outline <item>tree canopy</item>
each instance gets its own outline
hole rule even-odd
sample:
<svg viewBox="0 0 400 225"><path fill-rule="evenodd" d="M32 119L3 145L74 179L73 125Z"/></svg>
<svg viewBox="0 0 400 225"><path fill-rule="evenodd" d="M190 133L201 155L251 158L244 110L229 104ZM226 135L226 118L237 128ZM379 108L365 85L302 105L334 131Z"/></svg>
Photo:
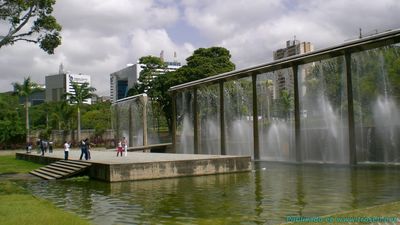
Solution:
<svg viewBox="0 0 400 225"><path fill-rule="evenodd" d="M7 45L11 45L18 41L25 41L39 44L40 48L49 54L54 54L54 49L61 44L61 39L60 32L62 28L61 26L51 14L53 11L53 6L56 1L54 0L0 0L0 22L7 25L6 33L0 33L0 48ZM26 26L32 26L29 28Z"/></svg>
<svg viewBox="0 0 400 225"><path fill-rule="evenodd" d="M97 90L93 87L89 87L89 83L86 82L81 84L73 81L71 85L75 93L68 93L67 92L66 97L70 103L76 104L77 108L77 113L78 133L78 140L80 140L81 134L81 114L80 110L82 105L86 99L90 98L93 96L93 92Z"/></svg>
<svg viewBox="0 0 400 225"><path fill-rule="evenodd" d="M26 122L26 140L27 144L30 140L29 139L30 132L29 119L29 96L33 93L37 91L41 90L37 84L33 82L32 82L30 77L27 78L25 78L22 84L20 83L13 83L13 84L16 96L17 95L25 98L25 104L24 102L26 112L25 116Z"/></svg>
<svg viewBox="0 0 400 225"><path fill-rule="evenodd" d="M151 88L149 89L148 94L152 101L156 101L161 108L167 120L168 127L171 129L172 125L172 99L168 91L170 87L184 83L223 73L231 71L235 69L234 63L230 61L231 57L229 50L222 47L212 47L208 48L200 48L194 51L193 55L185 59L188 63L175 71L158 75L150 84Z"/></svg>
<svg viewBox="0 0 400 225"><path fill-rule="evenodd" d="M146 92L151 89L151 82L156 76L160 74L165 73L167 67L166 63L160 58L155 56L148 55L150 56L144 56L139 59L139 63L143 65L142 71L141 71L138 79L138 83L135 84L128 92L128 96L130 96L140 94Z"/></svg>

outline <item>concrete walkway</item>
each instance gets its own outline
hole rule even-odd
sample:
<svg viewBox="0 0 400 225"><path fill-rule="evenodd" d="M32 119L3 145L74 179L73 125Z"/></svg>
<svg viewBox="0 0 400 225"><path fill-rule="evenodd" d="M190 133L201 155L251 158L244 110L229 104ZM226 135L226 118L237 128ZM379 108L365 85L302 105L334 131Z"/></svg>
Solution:
<svg viewBox="0 0 400 225"><path fill-rule="evenodd" d="M89 177L110 182L140 180L165 178L172 177L191 176L208 175L213 174L251 171L251 156L245 156L210 155L188 154L154 153L132 152L128 152L127 156L117 157L116 151L104 150L103 151L91 150L91 160L81 160L91 163L88 173ZM61 150L56 150L51 153L46 153L44 157L36 152L30 154L22 153L17 153L17 158L45 164L50 164L64 158L64 152ZM80 154L80 150L74 149L70 151L69 160L79 160Z"/></svg>
<svg viewBox="0 0 400 225"><path fill-rule="evenodd" d="M132 152L128 152L126 156L122 156L117 157L116 151L104 150L91 150L91 159L87 161L92 163L115 164L137 163L160 162L190 160L217 159L226 158L234 158L239 156L204 155L196 154L184 154L162 153L154 153ZM50 157L64 159L64 151L60 149L56 149L51 153L46 153L45 156ZM79 160L81 152L79 149L74 149L69 151L69 160ZM30 154L35 155L41 155L34 151ZM21 153L25 153L24 151L20 151Z"/></svg>

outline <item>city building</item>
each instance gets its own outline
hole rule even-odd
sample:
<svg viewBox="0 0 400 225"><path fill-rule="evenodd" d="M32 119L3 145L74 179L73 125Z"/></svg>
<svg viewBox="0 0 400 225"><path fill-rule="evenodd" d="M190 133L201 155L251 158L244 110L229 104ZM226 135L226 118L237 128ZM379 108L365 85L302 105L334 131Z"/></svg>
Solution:
<svg viewBox="0 0 400 225"><path fill-rule="evenodd" d="M114 72L110 74L110 94L111 102L114 103L119 99L127 97L128 92L135 84L139 83L140 73L146 65L137 63L135 64L129 64L124 68L118 71ZM160 58L164 61L167 67L164 69L159 71L158 75L168 72L174 71L181 67L181 63L175 60L172 62L165 62L163 55L163 50L160 55ZM176 58L176 53L174 53L174 58ZM152 77L153 80L156 77Z"/></svg>
<svg viewBox="0 0 400 225"><path fill-rule="evenodd" d="M286 48L279 49L273 52L273 60L277 60L297 55L302 54L313 51L314 49L313 45L309 42L301 42L295 39L293 40L288 40L286 43ZM293 73L291 69L283 69L275 72L274 87L273 99L278 99L282 91L293 92L293 88L294 82L293 77ZM305 77L306 72L306 68L302 66L301 70L303 71L299 71L299 76Z"/></svg>
<svg viewBox="0 0 400 225"><path fill-rule="evenodd" d="M133 87L134 84L138 82L139 75L142 69L140 64L136 63L138 64L129 64L124 68L116 72L110 74L110 97L112 102L116 102L119 99L125 98L127 95L129 89Z"/></svg>
<svg viewBox="0 0 400 225"><path fill-rule="evenodd" d="M81 84L86 83L91 84L91 79L90 75L75 74L68 72L64 72L61 63L59 74L51 75L45 77L46 95L46 102L60 101L63 100L65 94L68 93L74 94L74 90L72 87L72 81ZM87 104L91 104L91 99L89 98L83 102Z"/></svg>
<svg viewBox="0 0 400 225"><path fill-rule="evenodd" d="M29 94L28 99L29 105L31 105L32 106L41 104L45 102L45 85L41 84L38 85L39 90L37 90L30 95ZM19 104L25 104L25 97L21 96L19 96ZM13 92L10 93L14 93L15 92L15 88Z"/></svg>

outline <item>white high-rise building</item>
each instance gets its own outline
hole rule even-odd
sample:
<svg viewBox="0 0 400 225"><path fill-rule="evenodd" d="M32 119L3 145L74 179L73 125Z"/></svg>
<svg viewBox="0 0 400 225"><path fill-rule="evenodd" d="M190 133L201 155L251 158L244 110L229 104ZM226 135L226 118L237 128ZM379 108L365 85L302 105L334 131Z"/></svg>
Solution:
<svg viewBox="0 0 400 225"><path fill-rule="evenodd" d="M50 75L45 77L46 93L46 102L59 101L63 100L65 93L69 93L73 94L74 93L74 89L72 87L72 82L75 82L81 84L86 83L91 84L91 79L90 75L76 74L71 73L69 72L65 72L60 69L60 73L55 75ZM91 104L91 99L89 98L84 101L84 103L89 104Z"/></svg>
<svg viewBox="0 0 400 225"><path fill-rule="evenodd" d="M114 72L110 74L110 94L111 102L114 103L119 99L126 98L128 92L135 84L139 82L140 73L146 65L137 63L135 64L129 64L124 68L118 71ZM176 62L165 62L167 66L164 70L160 71L159 70L159 74L163 74L167 72L175 71L182 66L181 63L174 61Z"/></svg>

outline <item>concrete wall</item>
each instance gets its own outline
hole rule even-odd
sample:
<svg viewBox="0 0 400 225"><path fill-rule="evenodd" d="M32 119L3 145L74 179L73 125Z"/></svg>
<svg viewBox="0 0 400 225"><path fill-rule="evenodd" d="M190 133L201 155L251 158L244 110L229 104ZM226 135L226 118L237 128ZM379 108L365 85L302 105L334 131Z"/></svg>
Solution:
<svg viewBox="0 0 400 225"><path fill-rule="evenodd" d="M246 156L247 157L235 157L197 160L185 160L161 162L138 163L116 164L109 164L109 165L93 163L89 171L89 177L96 179L110 182L127 181L138 180L155 179L173 177L191 176L238 172L251 171L251 158Z"/></svg>
<svg viewBox="0 0 400 225"><path fill-rule="evenodd" d="M16 159L21 160L23 160L33 162L35 163L47 165L60 160L60 158L52 157L46 155L46 157L40 156L42 155L32 154L28 154L16 153Z"/></svg>

